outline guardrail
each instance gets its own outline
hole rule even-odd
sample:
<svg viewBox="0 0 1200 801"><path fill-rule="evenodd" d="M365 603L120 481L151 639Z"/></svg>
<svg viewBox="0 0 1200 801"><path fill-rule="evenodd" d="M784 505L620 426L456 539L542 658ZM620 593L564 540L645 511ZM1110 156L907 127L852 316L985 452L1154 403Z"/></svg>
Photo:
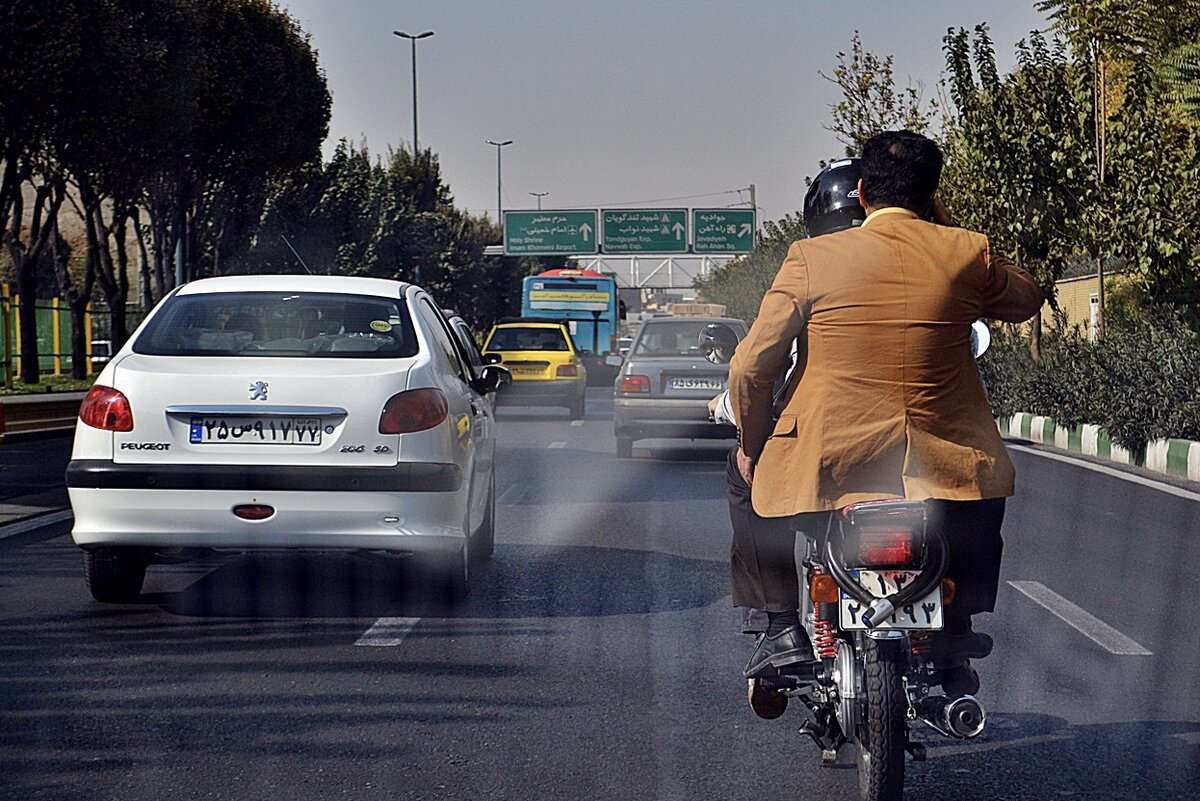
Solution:
<svg viewBox="0 0 1200 801"><path fill-rule="evenodd" d="M87 392L71 392L40 395L16 395L0 397L0 442L4 441L6 435L33 434L70 431L74 428L81 403Z"/></svg>

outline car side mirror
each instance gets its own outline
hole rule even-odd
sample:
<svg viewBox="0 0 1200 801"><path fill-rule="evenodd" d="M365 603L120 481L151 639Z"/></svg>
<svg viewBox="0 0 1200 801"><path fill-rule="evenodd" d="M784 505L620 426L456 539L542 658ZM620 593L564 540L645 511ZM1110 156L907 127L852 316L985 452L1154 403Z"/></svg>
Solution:
<svg viewBox="0 0 1200 801"><path fill-rule="evenodd" d="M483 364L488 365L499 364L502 360L501 354L493 352L489 353L484 353L482 356Z"/></svg>
<svg viewBox="0 0 1200 801"><path fill-rule="evenodd" d="M511 373L507 368L494 364L485 364L479 375L472 383L473 388L481 394L487 394L509 385L512 381Z"/></svg>
<svg viewBox="0 0 1200 801"><path fill-rule="evenodd" d="M972 354L975 359L979 359L989 348L991 341L991 331L987 324L982 320L978 320L972 324L971 333L971 340Z"/></svg>

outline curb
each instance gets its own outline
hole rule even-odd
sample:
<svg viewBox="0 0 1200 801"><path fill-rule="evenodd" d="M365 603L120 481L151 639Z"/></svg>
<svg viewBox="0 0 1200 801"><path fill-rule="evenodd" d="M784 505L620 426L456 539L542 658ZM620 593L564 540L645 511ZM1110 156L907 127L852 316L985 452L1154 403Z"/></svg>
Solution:
<svg viewBox="0 0 1200 801"><path fill-rule="evenodd" d="M1200 442L1178 439L1155 440L1147 444L1144 454L1132 452L1113 442L1105 430L1096 425L1086 424L1068 429L1057 424L1049 417L1019 411L1010 417L997 418L997 427L1003 435L1021 438L1117 463L1141 467L1155 472L1200 482Z"/></svg>

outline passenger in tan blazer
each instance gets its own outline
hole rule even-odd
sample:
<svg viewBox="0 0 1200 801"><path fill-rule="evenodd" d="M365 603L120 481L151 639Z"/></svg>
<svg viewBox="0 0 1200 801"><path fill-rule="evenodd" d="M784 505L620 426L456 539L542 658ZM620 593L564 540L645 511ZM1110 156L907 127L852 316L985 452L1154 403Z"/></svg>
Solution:
<svg viewBox="0 0 1200 801"><path fill-rule="evenodd" d="M861 227L795 242L762 303L758 317L730 363L729 393L739 429L738 467L751 487L754 510L763 517L794 517L796 529L812 534L823 528L829 512L859 501L889 498L932 499L951 546L950 570L961 591L934 646L948 678L943 688L974 692L979 684L966 659L990 653L991 639L971 632L970 614L993 609L999 569L1004 498L1014 493L1014 469L997 430L970 349L971 323L980 317L1020 323L1038 313L1044 297L1033 277L992 251L985 236L956 227L934 196L943 164L940 149L928 138L907 131L880 133L864 146L859 198L869 215ZM799 587L792 560L769 557L781 550L763 547L753 594L735 578L734 597L766 597L770 623L745 671L753 676L814 656L797 614ZM794 372L777 418L772 409L772 386L798 339L803 367Z"/></svg>

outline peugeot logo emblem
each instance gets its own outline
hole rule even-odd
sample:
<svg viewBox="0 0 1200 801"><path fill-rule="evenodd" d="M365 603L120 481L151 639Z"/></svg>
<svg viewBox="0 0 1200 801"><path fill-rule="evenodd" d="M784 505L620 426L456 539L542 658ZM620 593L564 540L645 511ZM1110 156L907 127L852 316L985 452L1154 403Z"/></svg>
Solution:
<svg viewBox="0 0 1200 801"><path fill-rule="evenodd" d="M268 382L262 381L256 381L249 385L250 400L267 400Z"/></svg>

